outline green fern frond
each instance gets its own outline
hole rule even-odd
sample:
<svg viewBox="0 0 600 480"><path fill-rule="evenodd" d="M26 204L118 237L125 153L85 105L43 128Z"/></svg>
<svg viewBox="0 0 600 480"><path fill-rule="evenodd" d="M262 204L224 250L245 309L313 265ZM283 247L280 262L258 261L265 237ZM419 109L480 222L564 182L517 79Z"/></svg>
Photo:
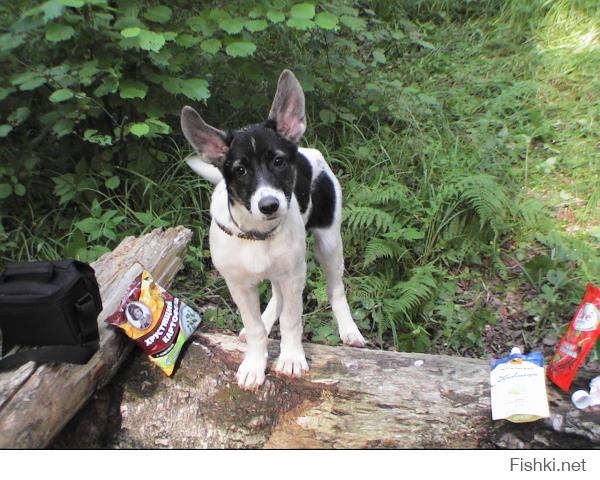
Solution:
<svg viewBox="0 0 600 480"><path fill-rule="evenodd" d="M479 218L480 229L484 228L486 224L492 228L495 234L499 233L508 218L512 215L513 205L506 193L504 187L499 184L495 177L486 174L470 175L460 180L457 184L460 191L460 196L476 213Z"/></svg>
<svg viewBox="0 0 600 480"><path fill-rule="evenodd" d="M374 274L376 275L361 277L357 279L358 283L357 288L358 293L356 295L358 299L371 299L378 300L382 298L388 290L390 286L390 280L389 278L379 274Z"/></svg>
<svg viewBox="0 0 600 480"><path fill-rule="evenodd" d="M522 198L516 205L516 215L519 215L527 225L532 226L538 225L541 221L547 217L547 213L540 201L534 198Z"/></svg>
<svg viewBox="0 0 600 480"><path fill-rule="evenodd" d="M371 238L365 247L364 262L363 264L365 267L373 263L378 259L384 258L400 260L407 252L407 249L397 241L389 239L377 238Z"/></svg>
<svg viewBox="0 0 600 480"><path fill-rule="evenodd" d="M347 228L355 232L363 231L368 228L375 227L377 231L388 231L394 223L394 218L391 214L379 209L371 207L350 205L345 211Z"/></svg>
<svg viewBox="0 0 600 480"><path fill-rule="evenodd" d="M387 205L393 201L403 201L410 197L410 191L404 184L394 181L389 181L391 182L381 185L377 185L373 187L363 186L356 191L353 195L352 200L353 204L370 205Z"/></svg>
<svg viewBox="0 0 600 480"><path fill-rule="evenodd" d="M391 293L384 301L385 308L401 318L408 319L416 310L418 306L427 301L432 299L435 294L437 283L434 275L438 271L433 265L427 265L414 268L411 272L412 274L409 280L397 283L393 288Z"/></svg>

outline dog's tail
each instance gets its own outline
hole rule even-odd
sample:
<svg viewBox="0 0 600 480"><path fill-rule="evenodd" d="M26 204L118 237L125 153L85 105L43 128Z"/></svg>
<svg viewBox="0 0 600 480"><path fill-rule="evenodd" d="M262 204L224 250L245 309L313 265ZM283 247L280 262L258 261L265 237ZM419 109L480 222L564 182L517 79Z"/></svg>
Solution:
<svg viewBox="0 0 600 480"><path fill-rule="evenodd" d="M196 156L192 156L188 158L187 157L186 162L194 172L208 181L215 185L219 183L223 178L221 172L214 166L203 161L200 157Z"/></svg>

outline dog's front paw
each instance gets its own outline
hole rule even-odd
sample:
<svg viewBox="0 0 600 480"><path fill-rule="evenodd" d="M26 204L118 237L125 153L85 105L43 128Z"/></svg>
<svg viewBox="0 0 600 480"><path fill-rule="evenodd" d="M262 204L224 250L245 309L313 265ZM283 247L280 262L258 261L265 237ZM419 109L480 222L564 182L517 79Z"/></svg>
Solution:
<svg viewBox="0 0 600 480"><path fill-rule="evenodd" d="M366 345L366 341L356 326L355 324L352 328L346 331L340 331L340 337L345 345L356 347L363 347Z"/></svg>
<svg viewBox="0 0 600 480"><path fill-rule="evenodd" d="M265 379L266 359L262 361L260 359L250 358L245 358L238 369L236 377L239 387L246 390L250 390L258 388L264 383Z"/></svg>
<svg viewBox="0 0 600 480"><path fill-rule="evenodd" d="M277 360L275 368L276 373L287 375L287 376L298 377L304 373L308 372L309 368L303 351L298 352L282 352Z"/></svg>

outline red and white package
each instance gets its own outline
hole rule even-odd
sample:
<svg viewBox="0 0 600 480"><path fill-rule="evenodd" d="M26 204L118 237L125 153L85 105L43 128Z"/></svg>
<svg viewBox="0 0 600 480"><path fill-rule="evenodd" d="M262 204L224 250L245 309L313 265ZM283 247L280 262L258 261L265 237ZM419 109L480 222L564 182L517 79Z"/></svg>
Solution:
<svg viewBox="0 0 600 480"><path fill-rule="evenodd" d="M589 283L583 299L558 347L547 368L547 375L556 385L566 392L569 388L581 364L596 342L600 333L600 289Z"/></svg>

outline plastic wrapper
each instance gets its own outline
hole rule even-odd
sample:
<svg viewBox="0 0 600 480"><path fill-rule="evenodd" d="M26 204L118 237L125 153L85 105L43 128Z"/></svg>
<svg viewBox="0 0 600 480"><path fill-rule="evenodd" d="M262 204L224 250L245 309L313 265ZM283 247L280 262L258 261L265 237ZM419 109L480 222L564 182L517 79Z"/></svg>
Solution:
<svg viewBox="0 0 600 480"><path fill-rule="evenodd" d="M530 422L550 416L545 381L542 352L534 352L524 356L517 347L512 349L510 356L492 360L490 375L492 415L493 420L505 419L515 423Z"/></svg>
<svg viewBox="0 0 600 480"><path fill-rule="evenodd" d="M184 344L201 322L201 316L177 297L173 296L155 282L149 272L144 270L133 281L116 311L106 319L107 323L117 326L123 330L127 336L136 341L148 356L151 362L160 367L168 376L172 374L178 357Z"/></svg>
<svg viewBox="0 0 600 480"><path fill-rule="evenodd" d="M547 375L554 383L564 391L568 391L575 376L581 364L596 342L600 333L600 290L591 284L589 284L583 299L572 320L567 331L558 345L557 349L548 366Z"/></svg>

